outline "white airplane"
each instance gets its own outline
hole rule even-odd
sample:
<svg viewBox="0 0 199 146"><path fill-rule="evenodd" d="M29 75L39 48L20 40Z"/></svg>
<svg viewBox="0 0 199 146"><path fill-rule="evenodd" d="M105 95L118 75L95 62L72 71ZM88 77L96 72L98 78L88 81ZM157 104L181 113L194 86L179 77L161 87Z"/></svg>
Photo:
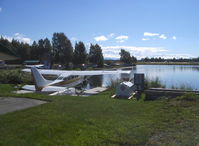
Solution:
<svg viewBox="0 0 199 146"><path fill-rule="evenodd" d="M79 84L81 82L77 82L84 79L84 76L102 75L109 74L123 74L121 73L130 74L131 72L132 71L123 70L105 71L107 70L89 71L77 71L71 70L73 71L55 70L50 70L40 69L40 70L35 67L30 68L32 69L24 69L21 71L27 72L31 72L33 76L35 83L35 85L26 85L22 87L23 89L32 91L49 92L57 92L65 90L70 87L73 86L75 86L75 83ZM45 79L42 75L54 75L58 76L56 80L53 80L55 81ZM59 85L65 85L65 87L61 86Z"/></svg>

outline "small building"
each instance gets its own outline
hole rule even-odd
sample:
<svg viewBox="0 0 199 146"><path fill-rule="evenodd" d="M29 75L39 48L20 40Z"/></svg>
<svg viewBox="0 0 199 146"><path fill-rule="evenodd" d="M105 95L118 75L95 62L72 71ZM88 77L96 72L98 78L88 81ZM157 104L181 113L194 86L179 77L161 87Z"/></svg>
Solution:
<svg viewBox="0 0 199 146"><path fill-rule="evenodd" d="M23 65L36 65L40 64L40 61L38 60L25 60L23 63Z"/></svg>

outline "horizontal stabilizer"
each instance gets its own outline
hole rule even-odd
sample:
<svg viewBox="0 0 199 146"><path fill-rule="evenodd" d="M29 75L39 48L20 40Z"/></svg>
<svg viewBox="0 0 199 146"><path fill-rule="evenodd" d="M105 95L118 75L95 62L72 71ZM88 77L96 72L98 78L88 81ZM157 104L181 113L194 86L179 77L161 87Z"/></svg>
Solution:
<svg viewBox="0 0 199 146"><path fill-rule="evenodd" d="M40 91L43 92L50 93L62 91L66 89L65 87L52 86L48 86L44 88ZM32 91L36 91L36 90L34 85L26 85L22 87L22 89Z"/></svg>

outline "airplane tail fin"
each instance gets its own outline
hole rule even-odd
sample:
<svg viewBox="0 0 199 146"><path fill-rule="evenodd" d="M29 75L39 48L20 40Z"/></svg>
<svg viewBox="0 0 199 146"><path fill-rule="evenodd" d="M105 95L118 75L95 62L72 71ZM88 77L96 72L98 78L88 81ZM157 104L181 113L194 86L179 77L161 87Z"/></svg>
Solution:
<svg viewBox="0 0 199 146"><path fill-rule="evenodd" d="M44 78L41 74L37 69L36 67L32 67L31 70L31 72L33 76L35 83L35 85L36 91L40 91L49 84L49 81L45 79Z"/></svg>

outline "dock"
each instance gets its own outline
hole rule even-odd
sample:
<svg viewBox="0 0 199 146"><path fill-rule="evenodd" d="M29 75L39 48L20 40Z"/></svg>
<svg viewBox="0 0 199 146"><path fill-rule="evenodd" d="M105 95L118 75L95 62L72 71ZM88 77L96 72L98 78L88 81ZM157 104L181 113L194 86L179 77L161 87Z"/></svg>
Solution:
<svg viewBox="0 0 199 146"><path fill-rule="evenodd" d="M199 91L194 91L179 89L175 89L159 88L149 88L151 89L147 89L143 92L146 94L146 99L149 100L154 100L159 98L162 97L175 98L175 97L184 95L186 93L194 93L198 95L199 95Z"/></svg>
<svg viewBox="0 0 199 146"><path fill-rule="evenodd" d="M104 91L108 89L104 87L96 87L94 88L83 91L83 93L81 94L86 95L94 95Z"/></svg>
<svg viewBox="0 0 199 146"><path fill-rule="evenodd" d="M108 89L104 87L96 87L94 88L82 91L77 90L74 88L66 88L66 90L56 92L49 94L51 96L60 95L64 95L79 96L88 96L97 94L106 90Z"/></svg>

